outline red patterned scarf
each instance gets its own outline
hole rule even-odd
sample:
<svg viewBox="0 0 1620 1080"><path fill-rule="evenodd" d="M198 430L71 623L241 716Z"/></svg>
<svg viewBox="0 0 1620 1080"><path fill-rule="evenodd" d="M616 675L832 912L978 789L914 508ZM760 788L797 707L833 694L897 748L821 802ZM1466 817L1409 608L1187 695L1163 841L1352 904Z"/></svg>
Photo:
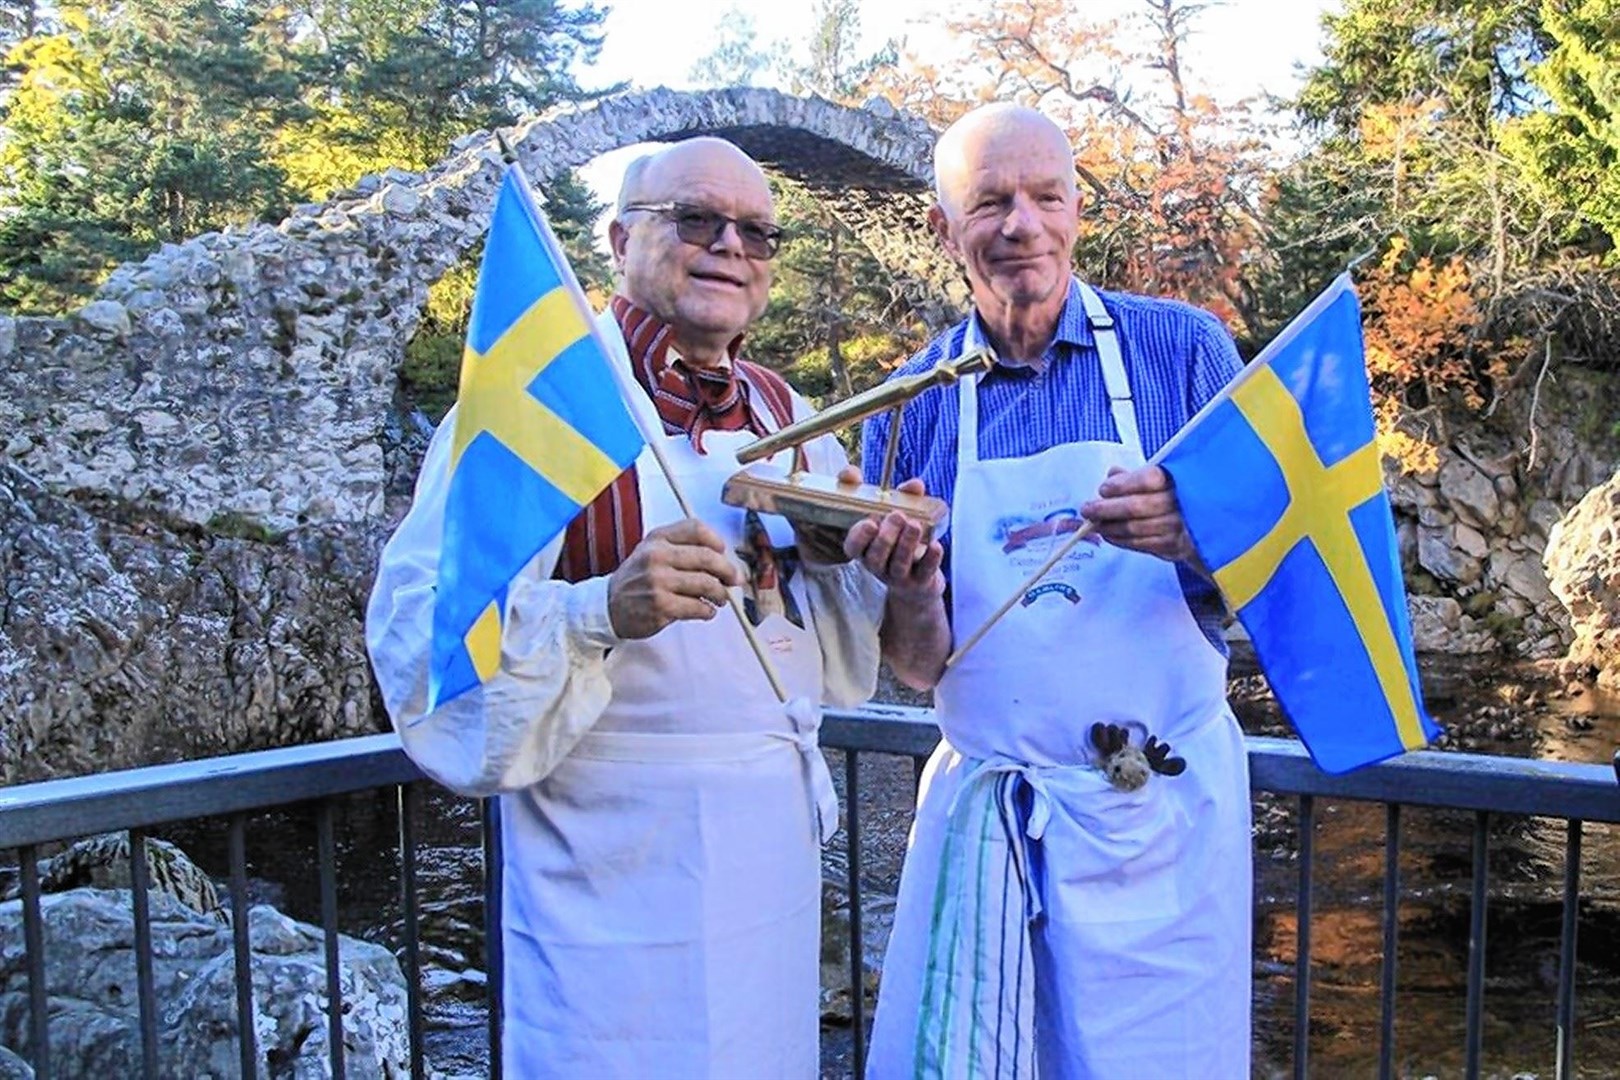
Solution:
<svg viewBox="0 0 1620 1080"><path fill-rule="evenodd" d="M725 369L700 369L670 357L671 327L617 294L611 298L610 307L624 337L637 383L653 399L667 435L687 434L697 451L703 454L702 437L709 430L733 431L745 428L762 435L769 431L749 390L755 387L778 427L792 421L792 396L785 382L773 371L736 357L741 338L731 344L732 365ZM576 517L566 531L564 546L554 576L572 582L612 573L644 535L636 468L633 464ZM739 370L748 374L746 382L736 376Z"/></svg>

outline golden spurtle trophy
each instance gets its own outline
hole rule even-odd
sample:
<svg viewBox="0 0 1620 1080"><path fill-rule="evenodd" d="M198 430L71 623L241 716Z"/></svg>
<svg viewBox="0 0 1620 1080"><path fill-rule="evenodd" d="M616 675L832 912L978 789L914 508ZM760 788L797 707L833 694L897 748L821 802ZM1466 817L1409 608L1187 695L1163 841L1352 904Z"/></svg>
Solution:
<svg viewBox="0 0 1620 1080"><path fill-rule="evenodd" d="M737 454L739 463L748 467L732 476L723 487L722 499L728 505L781 515L797 522L834 528L843 533L860 520L897 510L923 523L925 543L944 522L949 506L938 497L901 492L891 487L901 415L906 403L930 388L949 385L966 376L989 370L995 359L989 348L977 348L958 357L939 361L931 370L890 380L748 444ZM836 477L784 470L763 460L886 410L891 414L890 436L879 484L840 484Z"/></svg>

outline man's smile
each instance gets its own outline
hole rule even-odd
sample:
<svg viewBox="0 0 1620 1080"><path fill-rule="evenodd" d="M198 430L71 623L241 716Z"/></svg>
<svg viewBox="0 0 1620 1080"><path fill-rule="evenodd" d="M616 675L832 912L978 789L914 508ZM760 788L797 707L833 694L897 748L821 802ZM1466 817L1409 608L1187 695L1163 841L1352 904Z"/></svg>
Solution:
<svg viewBox="0 0 1620 1080"><path fill-rule="evenodd" d="M710 287L741 290L747 288L747 283L739 276L720 271L708 270L694 270L689 272L689 277L697 284Z"/></svg>

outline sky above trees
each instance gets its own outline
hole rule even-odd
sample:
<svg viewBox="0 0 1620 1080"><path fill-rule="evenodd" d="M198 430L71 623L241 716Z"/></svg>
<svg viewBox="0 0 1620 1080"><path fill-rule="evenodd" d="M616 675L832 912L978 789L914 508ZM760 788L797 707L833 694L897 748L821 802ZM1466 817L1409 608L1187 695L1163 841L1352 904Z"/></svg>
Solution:
<svg viewBox="0 0 1620 1080"><path fill-rule="evenodd" d="M628 81L646 87L665 85L675 88L689 87L692 58L709 53L728 22L750 19L763 47L782 41L801 54L811 32L815 7L807 0L682 0L680 19L669 19L669 0L614 0L603 26L605 41L600 57L581 81L593 86ZM1296 65L1315 63L1320 57L1320 13L1340 9L1340 0L1227 0L1202 11L1192 48L1198 79L1223 96L1240 97L1264 91L1285 96L1297 87ZM862 5L860 47L871 54L889 40L905 40L920 50L939 47L944 25L985 5L956 0L888 0ZM1142 8L1141 0L1087 0L1085 11L1100 16L1127 15Z"/></svg>

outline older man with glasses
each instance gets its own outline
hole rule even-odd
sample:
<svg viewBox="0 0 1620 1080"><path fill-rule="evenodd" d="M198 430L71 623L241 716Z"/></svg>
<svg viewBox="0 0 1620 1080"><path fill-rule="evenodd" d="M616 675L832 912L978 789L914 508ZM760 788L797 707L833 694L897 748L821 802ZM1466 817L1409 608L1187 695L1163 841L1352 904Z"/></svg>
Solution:
<svg viewBox="0 0 1620 1080"><path fill-rule="evenodd" d="M512 1077L812 1077L818 1074L820 845L837 826L837 800L816 743L816 702L858 703L875 688L884 583L843 554L843 537L798 536L786 520L724 506L719 495L742 445L810 412L779 376L739 356L743 332L764 311L780 236L765 175L741 150L719 139L701 137L638 160L627 173L610 235L620 285L601 321L639 389L631 401L648 433L657 433L695 516L687 518L648 451L512 584L500 672L480 690L432 714L393 713L408 751L432 776L468 795L502 795L505 1075ZM427 653L429 604L412 602L435 586L446 438L430 449L412 510L385 552L368 615L368 639L382 688L410 684ZM727 606L727 591L743 587L751 617L794 706L781 705ZM836 474L847 462L829 435L777 462Z"/></svg>

